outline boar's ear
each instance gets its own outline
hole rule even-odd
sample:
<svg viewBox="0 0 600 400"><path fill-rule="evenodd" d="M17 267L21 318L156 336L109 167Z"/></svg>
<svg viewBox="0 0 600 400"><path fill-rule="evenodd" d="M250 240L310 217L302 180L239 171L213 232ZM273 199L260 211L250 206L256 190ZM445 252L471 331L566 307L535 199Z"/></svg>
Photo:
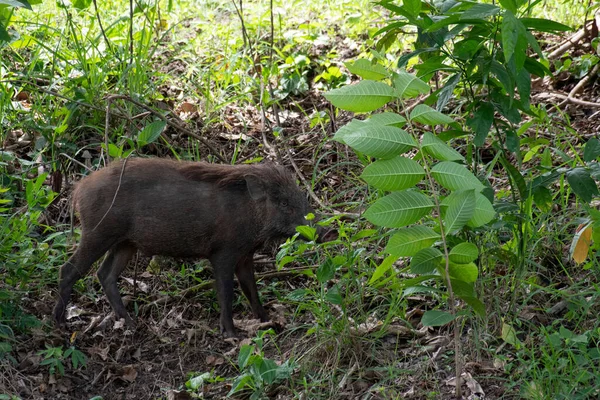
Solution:
<svg viewBox="0 0 600 400"><path fill-rule="evenodd" d="M264 199L266 196L266 191L263 183L260 178L254 175L246 175L244 178L246 182L247 188L251 198L256 201Z"/></svg>

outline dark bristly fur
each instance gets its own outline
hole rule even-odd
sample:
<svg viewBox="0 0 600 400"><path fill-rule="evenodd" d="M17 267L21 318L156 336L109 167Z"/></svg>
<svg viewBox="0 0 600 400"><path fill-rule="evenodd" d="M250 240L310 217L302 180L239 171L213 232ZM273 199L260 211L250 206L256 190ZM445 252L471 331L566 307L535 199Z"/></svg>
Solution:
<svg viewBox="0 0 600 400"><path fill-rule="evenodd" d="M149 255L208 258L213 264L221 313L221 328L228 337L235 334L232 317L233 275L237 276L242 290L249 300L254 316L266 322L268 316L260 302L254 277L253 253L267 242L294 235L296 226L307 223L303 217L311 211L305 196L299 189L291 176L283 167L269 164L234 166L140 158L113 163L108 167L93 173L78 184L73 192L73 203L80 215L82 235L80 244L74 254L61 268L58 299L54 311L54 318L59 325L65 324L65 311L75 282L86 274L96 260L107 254L98 271L99 280L116 315L133 324L122 302L116 282L131 257L139 250Z"/></svg>

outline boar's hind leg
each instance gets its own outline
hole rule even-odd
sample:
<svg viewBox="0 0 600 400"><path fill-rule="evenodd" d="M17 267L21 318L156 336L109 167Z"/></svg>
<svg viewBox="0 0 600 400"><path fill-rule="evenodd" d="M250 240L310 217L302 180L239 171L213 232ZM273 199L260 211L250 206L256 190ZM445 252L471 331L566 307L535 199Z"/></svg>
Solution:
<svg viewBox="0 0 600 400"><path fill-rule="evenodd" d="M259 319L263 322L270 320L260 301L256 284L252 256L248 256L240 261L237 265L235 272L243 292L248 300L250 302L254 317Z"/></svg>
<svg viewBox="0 0 600 400"><path fill-rule="evenodd" d="M54 308L53 315L55 322L60 326L64 325L66 317L65 313L67 305L70 299L73 287L76 281L84 277L89 271L93 263L101 257L110 247L113 243L103 243L101 237L94 235L86 235L85 232L76 251L60 269L59 288L59 292L56 304Z"/></svg>
<svg viewBox="0 0 600 400"><path fill-rule="evenodd" d="M136 251L135 247L128 243L122 242L112 247L98 271L97 275L111 306L116 314L117 319L124 318L129 326L133 326L133 321L128 314L125 308L117 286L117 281L120 275Z"/></svg>

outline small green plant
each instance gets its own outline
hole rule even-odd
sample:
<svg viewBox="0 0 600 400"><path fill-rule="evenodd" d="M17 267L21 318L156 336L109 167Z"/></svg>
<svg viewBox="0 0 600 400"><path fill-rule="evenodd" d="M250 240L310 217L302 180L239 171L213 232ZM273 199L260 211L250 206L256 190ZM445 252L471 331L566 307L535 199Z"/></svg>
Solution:
<svg viewBox="0 0 600 400"><path fill-rule="evenodd" d="M238 358L238 366L242 374L235 379L229 392L228 397L238 393L248 391L252 393L249 398L252 400L267 398L267 391L272 385L290 378L294 369L294 361L288 360L280 364L264 356L263 348L266 338L270 335L274 335L273 329L266 331L259 331L257 337L253 339L253 344L245 345L241 346Z"/></svg>
<svg viewBox="0 0 600 400"><path fill-rule="evenodd" d="M206 372L198 374L194 373L189 374L189 378L186 382L185 385L187 389L193 392L198 392L202 393L206 384L210 384L224 381L224 378L215 375L211 372Z"/></svg>
<svg viewBox="0 0 600 400"><path fill-rule="evenodd" d="M47 344L46 345L46 349L39 352L44 358L39 365L48 366L49 374L55 374L57 371L59 375L63 376L65 373L64 363L69 359L73 368L76 369L80 366L85 367L87 360L86 356L80 351L73 346L70 347L64 352L62 346L58 347L53 347Z"/></svg>

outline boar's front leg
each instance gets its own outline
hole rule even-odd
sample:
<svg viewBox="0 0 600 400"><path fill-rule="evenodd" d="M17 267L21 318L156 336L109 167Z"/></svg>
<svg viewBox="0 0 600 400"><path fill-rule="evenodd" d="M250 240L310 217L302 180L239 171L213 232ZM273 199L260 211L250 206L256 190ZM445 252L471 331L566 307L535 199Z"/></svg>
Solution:
<svg viewBox="0 0 600 400"><path fill-rule="evenodd" d="M236 266L235 272L243 292L248 300L250 302L254 317L259 319L263 322L269 321L269 318L260 301L256 284L252 255L249 255L241 260Z"/></svg>
<svg viewBox="0 0 600 400"><path fill-rule="evenodd" d="M135 247L128 243L122 242L112 247L108 253L97 273L98 278L102 286L111 306L116 314L117 319L124 318L128 326L134 326L134 322L128 314L124 305L117 286L117 281L122 272L136 251Z"/></svg>
<svg viewBox="0 0 600 400"><path fill-rule="evenodd" d="M234 280L234 270L239 260L239 256L231 253L226 249L212 255L210 258L211 263L213 266L217 289L217 295L220 308L220 325L221 331L225 337L236 337L236 331L233 324L232 311Z"/></svg>

